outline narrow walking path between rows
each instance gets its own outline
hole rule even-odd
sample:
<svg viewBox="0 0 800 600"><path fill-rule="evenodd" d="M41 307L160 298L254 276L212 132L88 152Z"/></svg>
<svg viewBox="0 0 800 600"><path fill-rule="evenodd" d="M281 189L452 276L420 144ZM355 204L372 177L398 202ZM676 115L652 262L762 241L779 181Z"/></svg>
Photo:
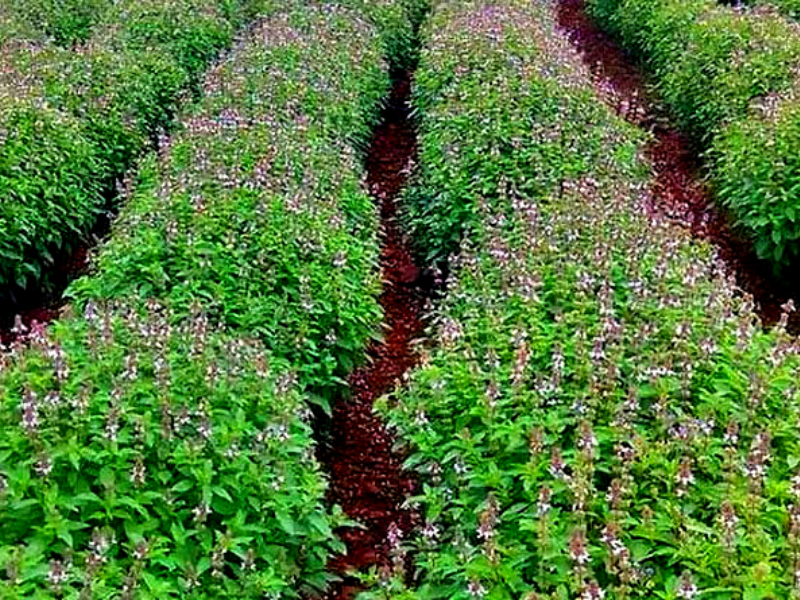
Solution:
<svg viewBox="0 0 800 600"><path fill-rule="evenodd" d="M414 262L409 242L404 236L397 221L397 199L407 179L416 151L416 141L407 103L410 93L410 75L405 75L397 80L380 126L376 129L367 159L369 189L380 206L384 289L380 299L385 313L384 339L370 348L368 363L350 376L352 396L334 405L329 442L320 446L320 458L330 476L330 501L341 506L349 517L360 522L366 528L351 528L339 533L347 544L348 554L334 559L331 569L345 578L326 597L337 600L352 598L359 589L357 581L346 574L352 571L363 571L373 566L388 568L392 562L393 549L414 525L415 516L403 506L406 498L414 491L415 483L412 477L402 470L402 458L392 450L394 441L372 409L374 401L391 390L418 360L412 344L423 332L422 311L427 295L421 271Z"/></svg>
<svg viewBox="0 0 800 600"><path fill-rule="evenodd" d="M584 0L556 0L558 24L581 54L584 62L591 70L598 93L617 113L628 121L651 132L654 138L645 148L655 174L652 190L653 212L662 214L688 228L697 237L709 240L718 248L720 257L736 276L738 286L753 296L757 312L766 326L776 323L781 315L781 306L790 298L800 297L797 284L790 287L771 276L771 265L757 258L750 243L737 234L725 212L715 203L712 192L702 180L699 157L690 140L675 127L648 89L645 78L630 56L593 22L587 13ZM796 312L791 327L794 332L800 331L800 316Z"/></svg>

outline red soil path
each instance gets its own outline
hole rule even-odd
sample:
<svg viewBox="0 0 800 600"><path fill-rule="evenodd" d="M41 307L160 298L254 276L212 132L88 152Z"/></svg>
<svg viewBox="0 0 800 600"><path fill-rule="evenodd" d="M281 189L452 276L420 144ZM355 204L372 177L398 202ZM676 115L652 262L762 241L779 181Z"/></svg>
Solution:
<svg viewBox="0 0 800 600"><path fill-rule="evenodd" d="M330 501L341 506L349 517L362 523L366 528L349 528L338 532L347 545L348 553L333 560L329 567L344 578L325 598L333 600L351 599L360 590L356 580L346 574L374 566L389 569L392 562L391 532L401 531L405 538L416 522L415 514L403 507L404 501L415 489L415 480L402 470L402 457L393 451L393 439L372 409L375 400L394 389L408 370L416 364L417 358L411 343L422 334L424 327L421 316L427 293L419 283L421 270L414 263L409 242L403 235L397 223L397 198L406 181L416 151L415 132L410 122L406 102L409 96L410 80L406 77L396 83L382 123L375 131L367 160L368 184L374 198L379 204L382 223L382 246L381 261L384 279L384 289L380 300L385 313L385 338L370 348L368 364L352 373L350 380L353 397L340 400L334 407L330 443L320 449L320 459L326 465L330 478Z"/></svg>
<svg viewBox="0 0 800 600"><path fill-rule="evenodd" d="M772 278L770 264L758 259L750 243L734 230L731 220L715 202L710 188L701 180L699 157L690 140L676 129L648 91L645 77L629 56L586 15L584 0L556 0L558 24L581 54L584 62L591 70L598 94L626 120L653 133L653 139L645 149L655 174L652 186L653 210L690 229L697 237L709 240L718 248L719 256L736 276L738 285L754 298L759 315L765 325L774 324L780 318L782 304L792 297L800 297L800 289ZM800 328L799 315L795 312L791 326L796 333Z"/></svg>

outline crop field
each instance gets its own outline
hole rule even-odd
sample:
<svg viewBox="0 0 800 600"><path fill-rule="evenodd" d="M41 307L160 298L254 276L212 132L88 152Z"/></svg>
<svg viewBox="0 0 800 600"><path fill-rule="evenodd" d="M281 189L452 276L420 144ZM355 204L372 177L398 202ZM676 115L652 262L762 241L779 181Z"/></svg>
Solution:
<svg viewBox="0 0 800 600"><path fill-rule="evenodd" d="M800 275L800 2L782 0L1 0L0 22L0 600L294 599L299 600L800 600Z"/></svg>

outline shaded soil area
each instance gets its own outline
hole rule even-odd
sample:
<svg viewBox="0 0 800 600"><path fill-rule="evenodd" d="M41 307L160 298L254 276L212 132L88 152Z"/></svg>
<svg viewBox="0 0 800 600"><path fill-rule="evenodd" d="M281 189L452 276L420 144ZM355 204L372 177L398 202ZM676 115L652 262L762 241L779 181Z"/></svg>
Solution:
<svg viewBox="0 0 800 600"><path fill-rule="evenodd" d="M715 203L712 191L702 180L700 159L693 143L674 126L649 89L645 77L632 58L590 19L586 12L584 0L556 0L558 24L581 54L584 62L591 70L598 94L626 120L653 133L653 138L646 148L646 153L653 166L655 177L652 185L653 211L660 213L690 230L695 235L715 244L721 258L735 275L739 286L753 296L758 312L765 326L776 323L781 315L781 305L791 298L800 297L800 282L789 283L773 278L771 264L757 258L751 244L734 229L731 218ZM800 315L794 313L790 327L796 333L800 330Z"/></svg>
<svg viewBox="0 0 800 600"><path fill-rule="evenodd" d="M89 234L73 241L70 249L52 253L54 261L49 270L46 287L32 286L26 289L15 287L0 290L0 352L6 347L24 343L31 333L42 329L50 322L56 319L66 303L63 296L70 282L87 272L89 268L89 252L110 229L113 214L109 212L100 216Z"/></svg>
<svg viewBox="0 0 800 600"><path fill-rule="evenodd" d="M398 196L406 181L416 153L416 136L410 117L407 102L410 91L410 75L405 75L397 79L381 125L375 131L367 159L369 189L380 207L382 248L381 257L384 287L380 300L385 313L385 339L369 348L367 365L353 372L349 380L353 397L341 399L334 407L327 442L320 445L319 457L329 473L330 487L329 500L341 506L349 517L362 523L365 528L348 528L338 532L347 545L348 553L332 560L331 570L344 578L325 597L329 599L342 600L352 598L360 590L357 579L347 574L372 568L391 569L394 561L403 561L396 550L400 539L406 538L417 521L417 517L403 506L406 498L415 490L415 479L402 469L403 458L393 451L394 440L372 409L375 400L394 389L418 359L412 345L423 333L422 311L430 289L425 272L415 264L410 242L402 233L397 220Z"/></svg>

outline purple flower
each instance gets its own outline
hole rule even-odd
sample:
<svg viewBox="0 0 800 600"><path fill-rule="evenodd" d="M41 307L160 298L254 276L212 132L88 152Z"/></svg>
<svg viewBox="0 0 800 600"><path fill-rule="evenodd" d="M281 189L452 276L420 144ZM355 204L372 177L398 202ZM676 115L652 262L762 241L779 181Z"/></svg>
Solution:
<svg viewBox="0 0 800 600"><path fill-rule="evenodd" d="M486 589L479 581L473 580L468 583L467 590L470 596L476 598L480 598L484 597L487 593Z"/></svg>
<svg viewBox="0 0 800 600"><path fill-rule="evenodd" d="M43 452L38 459L35 464L35 470L40 477L45 477L49 476L53 469L53 464L51 458L45 454Z"/></svg>
<svg viewBox="0 0 800 600"><path fill-rule="evenodd" d="M439 535L439 528L435 524L430 521L427 521L421 532L424 537L430 542L434 542L438 539Z"/></svg>
<svg viewBox="0 0 800 600"><path fill-rule="evenodd" d="M404 536L402 529L398 526L396 522L392 522L389 526L387 530L387 540L390 548L397 548L400 544Z"/></svg>
<svg viewBox="0 0 800 600"><path fill-rule="evenodd" d="M537 515L541 517L545 516L549 512L551 508L551 504L552 492L549 487L545 487L540 490L538 498L537 507Z"/></svg>
<svg viewBox="0 0 800 600"><path fill-rule="evenodd" d="M561 479L566 481L570 479L570 478L566 471L566 465L563 459L560 448L554 447L551 452L549 470L552 475L558 479Z"/></svg>
<svg viewBox="0 0 800 600"><path fill-rule="evenodd" d="M210 513L210 507L205 503L201 503L193 509L193 513L195 521L200 524L205 523L206 520Z"/></svg>
<svg viewBox="0 0 800 600"><path fill-rule="evenodd" d="M601 600L605 598L606 592L601 588L597 582L591 581L585 585L581 593L580 600Z"/></svg>
<svg viewBox="0 0 800 600"><path fill-rule="evenodd" d="M683 496L687 491L688 486L695 482L695 478L692 469L692 462L690 458L684 457L681 461L676 479L678 485L677 496Z"/></svg>
<svg viewBox="0 0 800 600"><path fill-rule="evenodd" d="M36 433L40 424L38 407L36 394L30 390L26 390L22 402L22 426L28 433L32 434Z"/></svg>
<svg viewBox="0 0 800 600"><path fill-rule="evenodd" d="M47 578L50 585L57 589L68 580L68 576L67 571L62 561L58 560L51 560Z"/></svg>
<svg viewBox="0 0 800 600"><path fill-rule="evenodd" d="M699 590L690 573L688 571L683 573L677 590L676 591L678 597L687 600L692 600L699 594Z"/></svg>
<svg viewBox="0 0 800 600"><path fill-rule="evenodd" d="M582 529L576 529L570 537L569 548L569 553L570 559L576 563L579 568L588 564L590 557L587 547L585 534Z"/></svg>
<svg viewBox="0 0 800 600"><path fill-rule="evenodd" d="M137 488L141 487L145 484L146 476L146 468L141 457L137 457L135 461L134 465L131 470L131 476L130 474L131 481Z"/></svg>
<svg viewBox="0 0 800 600"><path fill-rule="evenodd" d="M202 416L198 431L202 438L206 440L210 439L212 435L212 427L210 419L205 415Z"/></svg>

